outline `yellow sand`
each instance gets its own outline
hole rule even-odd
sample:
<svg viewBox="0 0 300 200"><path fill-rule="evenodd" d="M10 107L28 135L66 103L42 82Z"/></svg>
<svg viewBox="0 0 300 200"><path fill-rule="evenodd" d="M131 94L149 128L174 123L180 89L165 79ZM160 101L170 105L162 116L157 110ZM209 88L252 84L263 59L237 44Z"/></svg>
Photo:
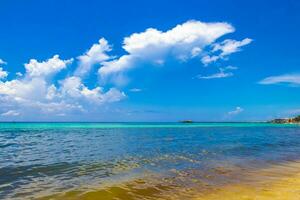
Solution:
<svg viewBox="0 0 300 200"><path fill-rule="evenodd" d="M251 173L249 178L250 182L248 184L247 182L238 184L228 185L214 190L204 194L200 194L195 200L258 200L300 200L300 164L296 163L290 163L285 165L280 166L276 166L268 169L258 171Z"/></svg>
<svg viewBox="0 0 300 200"><path fill-rule="evenodd" d="M195 199L200 200L221 200L219 199L226 200L300 200L300 174L298 174L293 177L285 178L281 180L274 183L270 183L270 184L263 187L258 187L246 185L232 185L226 186L215 191L207 194L199 195L202 196Z"/></svg>
<svg viewBox="0 0 300 200"><path fill-rule="evenodd" d="M115 185L96 190L84 192L75 190L60 194L56 194L40 198L42 200L58 199L69 200L114 200L118 199L122 200L151 199L177 199L181 200L185 199L202 200L300 200L300 165L297 161L292 163L287 163L260 170L250 171L240 174L242 177L239 183L225 185L206 188L202 188L199 184L198 192L193 188L174 188L158 182L154 183L149 183L147 179L141 179L122 184ZM186 194L191 189L191 195ZM168 192L167 196L164 192Z"/></svg>

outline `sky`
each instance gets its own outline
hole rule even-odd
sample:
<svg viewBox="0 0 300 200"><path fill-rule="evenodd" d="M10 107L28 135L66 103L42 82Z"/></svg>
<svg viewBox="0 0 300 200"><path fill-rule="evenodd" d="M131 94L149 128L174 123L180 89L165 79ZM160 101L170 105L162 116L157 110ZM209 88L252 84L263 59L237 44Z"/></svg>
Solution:
<svg viewBox="0 0 300 200"><path fill-rule="evenodd" d="M258 121L281 117L288 117L300 114L300 12L300 2L296 0L279 1L275 0L264 1L256 0L249 1L229 0L200 0L170 1L163 0L139 1L53 0L0 0L1 15L0 20L0 121L87 121L106 122L147 121L161 122L191 119L197 121Z"/></svg>

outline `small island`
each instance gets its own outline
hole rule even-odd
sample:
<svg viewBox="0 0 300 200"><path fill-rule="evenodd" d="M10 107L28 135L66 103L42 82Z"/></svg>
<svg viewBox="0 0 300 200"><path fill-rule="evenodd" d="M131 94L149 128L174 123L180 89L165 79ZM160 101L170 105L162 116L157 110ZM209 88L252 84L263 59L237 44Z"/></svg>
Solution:
<svg viewBox="0 0 300 200"><path fill-rule="evenodd" d="M180 123L193 123L193 121L191 120L184 120L180 121Z"/></svg>
<svg viewBox="0 0 300 200"><path fill-rule="evenodd" d="M284 124L300 124L300 115L297 116L293 118L282 118L274 119L268 122L271 122L269 123Z"/></svg>

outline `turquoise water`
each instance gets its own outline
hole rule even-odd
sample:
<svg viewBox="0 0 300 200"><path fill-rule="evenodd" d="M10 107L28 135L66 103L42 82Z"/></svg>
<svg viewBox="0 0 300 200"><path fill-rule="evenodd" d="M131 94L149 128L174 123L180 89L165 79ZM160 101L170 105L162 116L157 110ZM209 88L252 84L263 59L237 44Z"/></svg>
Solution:
<svg viewBox="0 0 300 200"><path fill-rule="evenodd" d="M178 172L197 171L202 173L201 177L198 172L196 179L202 179L212 172L216 178L208 180L210 184L233 181L233 178L225 178L214 174L219 167L235 167L240 169L261 168L276 163L281 163L300 160L300 125L280 125L264 123L194 123L190 124L174 123L0 123L0 199L30 199L37 195L58 193L80 188L86 188L104 185L112 181L116 182L142 176L146 174L158 175L162 177L178 176ZM188 186L192 183L182 181L175 184Z"/></svg>
<svg viewBox="0 0 300 200"><path fill-rule="evenodd" d="M219 123L215 122L199 123L171 123L173 122L167 123L74 123L70 122L50 123L45 122L35 123L29 123L23 122L14 123L10 122L6 123L0 123L0 129L11 129L15 128L28 129L37 129L60 128L109 128L107 129L114 128L177 128L200 127L295 127L300 126L295 124L277 124L258 122L248 123L250 122L240 123Z"/></svg>

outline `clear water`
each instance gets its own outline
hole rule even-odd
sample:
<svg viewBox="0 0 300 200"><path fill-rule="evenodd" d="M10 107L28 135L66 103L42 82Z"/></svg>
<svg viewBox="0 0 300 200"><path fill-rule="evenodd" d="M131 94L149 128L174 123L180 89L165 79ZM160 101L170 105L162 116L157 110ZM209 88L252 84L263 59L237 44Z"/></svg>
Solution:
<svg viewBox="0 0 300 200"><path fill-rule="evenodd" d="M223 184L244 178L233 174L223 176L227 169L237 169L233 171L250 170L264 168L270 165L298 161L300 156L300 126L294 125L279 125L264 123L194 123L190 124L172 123L0 123L0 199L30 199L48 195L64 193L68 191L86 191L96 187L103 187L109 184L117 184L147 176L153 177L157 184L163 185L167 188L161 187L150 194L134 194L130 198L126 195L123 199L141 199L141 195L147 199L157 195L174 190L179 187L198 187L189 181L195 179L205 181L211 186ZM166 183L162 181L172 178L176 181ZM144 182L149 180L149 185L152 179L143 178ZM215 178L209 178L208 174Z"/></svg>

